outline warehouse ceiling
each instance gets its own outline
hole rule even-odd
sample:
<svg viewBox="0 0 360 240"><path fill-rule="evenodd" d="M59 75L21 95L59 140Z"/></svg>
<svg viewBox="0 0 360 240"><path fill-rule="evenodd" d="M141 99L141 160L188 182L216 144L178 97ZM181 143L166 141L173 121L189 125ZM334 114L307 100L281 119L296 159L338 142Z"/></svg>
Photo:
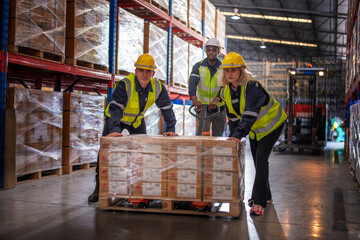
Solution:
<svg viewBox="0 0 360 240"><path fill-rule="evenodd" d="M328 59L344 59L346 55L346 46L347 36L346 31L348 4L348 0L235 0L210 0L215 7L225 14L235 15L241 18L235 21L231 16L226 16L227 52L234 51L241 53L245 59L250 60L259 61L266 59L273 61L291 61L294 59L305 61L309 61L318 57L328 57ZM283 17L278 20L271 20L275 17ZM260 48L263 44L267 48Z"/></svg>

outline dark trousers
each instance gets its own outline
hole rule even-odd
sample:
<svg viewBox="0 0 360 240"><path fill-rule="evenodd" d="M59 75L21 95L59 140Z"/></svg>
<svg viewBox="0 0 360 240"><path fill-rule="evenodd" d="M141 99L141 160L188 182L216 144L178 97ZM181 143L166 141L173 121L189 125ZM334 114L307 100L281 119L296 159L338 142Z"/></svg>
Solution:
<svg viewBox="0 0 360 240"><path fill-rule="evenodd" d="M264 137L259 141L250 139L250 146L255 166L256 173L255 175L255 179L252 192L252 198L255 204L262 205L260 206L266 207L266 201L272 198L269 182L269 162L268 160L272 150L282 131L285 124L283 124L268 135Z"/></svg>
<svg viewBox="0 0 360 240"><path fill-rule="evenodd" d="M125 123L120 123L121 127L122 130L127 129L130 134L146 134L146 124L144 118L143 118L139 127L135 128L131 125L123 124ZM108 117L106 117L104 123L104 130L103 128L102 136L106 136L110 133L108 125ZM96 180L98 184L99 182L99 153L97 158L96 175Z"/></svg>

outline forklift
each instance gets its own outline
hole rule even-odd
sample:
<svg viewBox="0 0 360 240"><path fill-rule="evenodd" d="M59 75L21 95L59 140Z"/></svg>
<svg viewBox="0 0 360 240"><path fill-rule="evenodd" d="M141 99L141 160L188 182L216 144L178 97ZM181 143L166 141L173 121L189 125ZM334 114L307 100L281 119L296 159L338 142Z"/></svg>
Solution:
<svg viewBox="0 0 360 240"><path fill-rule="evenodd" d="M278 145L274 146L274 151L282 152L288 149L293 152L303 152L303 150L310 150L315 155L321 155L326 144L327 140L327 125L326 90L324 97L324 92L319 90L319 83L326 84L327 69L323 68L288 68L288 75L287 92L288 96L286 106L286 112L288 116L288 119L285 125L285 137Z"/></svg>

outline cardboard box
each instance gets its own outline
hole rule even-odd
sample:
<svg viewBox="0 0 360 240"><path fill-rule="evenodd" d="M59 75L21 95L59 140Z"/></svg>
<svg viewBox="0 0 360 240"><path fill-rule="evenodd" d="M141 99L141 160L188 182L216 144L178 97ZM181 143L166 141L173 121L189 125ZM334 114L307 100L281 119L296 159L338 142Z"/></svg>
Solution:
<svg viewBox="0 0 360 240"><path fill-rule="evenodd" d="M203 197L204 201L212 201L216 200L223 201L235 200L239 199L238 192L238 188L233 186L224 186L218 185L204 184L204 193Z"/></svg>
<svg viewBox="0 0 360 240"><path fill-rule="evenodd" d="M204 156L204 169L206 170L225 171L238 171L239 169L239 157L227 156Z"/></svg>
<svg viewBox="0 0 360 240"><path fill-rule="evenodd" d="M174 183L168 182L167 187L167 197L172 198L180 199L185 200L183 199L193 200L197 200L201 201L201 185L197 184L190 184Z"/></svg>
<svg viewBox="0 0 360 240"><path fill-rule="evenodd" d="M138 182L131 185L131 196L142 197L166 197L166 183L162 182L146 182L140 181L142 182Z"/></svg>
<svg viewBox="0 0 360 240"><path fill-rule="evenodd" d="M125 181L104 181L100 180L99 193L108 195L109 194L118 196L122 196L126 198L129 197L129 182Z"/></svg>

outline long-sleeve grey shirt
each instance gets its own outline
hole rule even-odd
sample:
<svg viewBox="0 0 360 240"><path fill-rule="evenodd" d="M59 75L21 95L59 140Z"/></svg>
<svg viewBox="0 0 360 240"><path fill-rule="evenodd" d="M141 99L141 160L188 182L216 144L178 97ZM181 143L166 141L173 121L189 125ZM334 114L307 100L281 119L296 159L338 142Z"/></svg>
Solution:
<svg viewBox="0 0 360 240"><path fill-rule="evenodd" d="M109 110L111 116L109 119L109 127L110 133L115 132L121 133L120 120L123 116L123 110L120 106L126 106L128 98L127 95L125 82L121 81L116 88L112 96L112 101L115 101L117 103L111 104L110 103ZM156 106L160 109L167 127L166 132L175 132L176 119L173 110L173 106L165 87L161 82L162 90L159 96L155 102ZM139 95L139 110L141 113L144 109L147 102L148 97L148 93L154 91L150 82L144 90L141 86L136 77L135 76L136 90Z"/></svg>

